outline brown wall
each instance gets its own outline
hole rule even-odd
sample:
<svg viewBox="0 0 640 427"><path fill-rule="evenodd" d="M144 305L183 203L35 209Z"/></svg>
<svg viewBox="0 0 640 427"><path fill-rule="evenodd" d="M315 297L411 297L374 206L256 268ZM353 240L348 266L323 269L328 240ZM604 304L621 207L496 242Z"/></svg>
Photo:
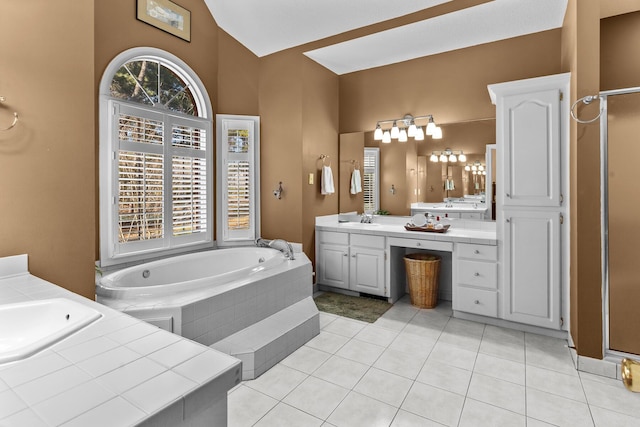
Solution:
<svg viewBox="0 0 640 427"><path fill-rule="evenodd" d="M364 171L363 165L364 159L364 132L354 132L356 133L341 134L339 140L339 153L340 157L339 178L339 212L356 212L361 213L363 210L364 202L363 193L351 194L350 190L351 177L356 164L351 161L355 161L358 163L361 173Z"/></svg>
<svg viewBox="0 0 640 427"><path fill-rule="evenodd" d="M571 236L570 275L570 332L579 355L602 359L602 312L601 289L600 247L600 191L599 174L592 172L599 170L599 129L597 125L581 125L572 120L570 124L570 232ZM599 92L599 67L600 9L599 0L570 0L564 22L562 38L562 71L571 71L571 99L572 103L578 98ZM586 109L581 112L587 116L594 112Z"/></svg>
<svg viewBox="0 0 640 427"><path fill-rule="evenodd" d="M260 59L221 29L218 34L218 77L217 88L218 96L215 101L218 106L217 114L253 115L260 115L258 88ZM213 49L209 54L214 55Z"/></svg>
<svg viewBox="0 0 640 427"><path fill-rule="evenodd" d="M340 133L374 130L377 121L401 117L408 113L416 116L433 114L436 123L448 123L480 118L495 117L495 107L491 104L487 89L489 84L558 73L560 69L560 29L544 32L458 50L378 68L356 72L340 76Z"/></svg>
<svg viewBox="0 0 640 427"><path fill-rule="evenodd" d="M600 29L600 90L607 90L640 86L640 12L634 12L601 20Z"/></svg>
<svg viewBox="0 0 640 427"><path fill-rule="evenodd" d="M31 273L90 298L94 292L95 229L95 152L94 135L96 127L95 113L94 50L94 2L33 0L28 2L3 2L0 32L0 95L6 97L6 102L0 106L0 129L10 125L13 111L18 111L20 119L15 128L0 135L0 257L25 253L29 254L29 266ZM129 1L128 8L133 12L133 6Z"/></svg>

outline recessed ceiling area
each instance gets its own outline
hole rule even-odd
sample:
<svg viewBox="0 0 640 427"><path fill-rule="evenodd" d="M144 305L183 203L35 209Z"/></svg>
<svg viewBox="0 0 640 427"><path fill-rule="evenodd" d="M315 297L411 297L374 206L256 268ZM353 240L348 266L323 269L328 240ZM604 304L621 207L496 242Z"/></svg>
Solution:
<svg viewBox="0 0 640 427"><path fill-rule="evenodd" d="M568 0L494 0L470 7L463 7L452 12L307 51L305 55L339 75L482 44L562 27ZM320 2L292 0L235 0L231 1L205 0L219 26L259 57L407 15L448 3L454 4L456 0L417 0L401 2L391 2L387 0L327 0Z"/></svg>

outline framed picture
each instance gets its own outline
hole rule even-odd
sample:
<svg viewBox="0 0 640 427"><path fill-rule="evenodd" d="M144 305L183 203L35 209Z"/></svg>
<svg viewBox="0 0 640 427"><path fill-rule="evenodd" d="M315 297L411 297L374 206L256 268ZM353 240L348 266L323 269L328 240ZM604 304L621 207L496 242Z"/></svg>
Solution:
<svg viewBox="0 0 640 427"><path fill-rule="evenodd" d="M189 42L191 37L190 11L176 4L169 0L137 0L137 19L183 39Z"/></svg>

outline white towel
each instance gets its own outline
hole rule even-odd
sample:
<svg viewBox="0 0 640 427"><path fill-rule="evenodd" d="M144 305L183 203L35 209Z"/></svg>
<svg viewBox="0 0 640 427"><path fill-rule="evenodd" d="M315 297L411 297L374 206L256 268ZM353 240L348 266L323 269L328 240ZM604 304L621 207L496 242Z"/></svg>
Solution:
<svg viewBox="0 0 640 427"><path fill-rule="evenodd" d="M321 194L326 195L333 194L335 191L333 179L332 171L330 166L323 166L322 170L321 179Z"/></svg>
<svg viewBox="0 0 640 427"><path fill-rule="evenodd" d="M355 195L356 194L362 191L360 170L358 169L354 169L354 170L351 177L351 182L350 193Z"/></svg>

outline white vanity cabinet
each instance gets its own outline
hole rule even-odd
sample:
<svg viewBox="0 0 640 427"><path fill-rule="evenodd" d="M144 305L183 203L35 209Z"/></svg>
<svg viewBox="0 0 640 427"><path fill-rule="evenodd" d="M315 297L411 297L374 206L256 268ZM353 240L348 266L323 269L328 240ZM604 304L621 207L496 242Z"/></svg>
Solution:
<svg viewBox="0 0 640 427"><path fill-rule="evenodd" d="M454 248L453 265L453 309L473 314L498 318L498 295L497 246L461 243L457 243Z"/></svg>
<svg viewBox="0 0 640 427"><path fill-rule="evenodd" d="M316 233L317 247L317 262L316 266L318 283L342 289L349 289L349 233L326 231L319 231Z"/></svg>
<svg viewBox="0 0 640 427"><path fill-rule="evenodd" d="M492 101L496 106L497 181L500 185L496 195L496 229L500 250L501 316L506 320L558 330L563 326L563 310L562 297L567 298L568 292L562 285L568 286L568 272L561 272L562 258L568 253L569 229L562 221L568 218L568 128L568 107L570 74L566 73L488 86Z"/></svg>
<svg viewBox="0 0 640 427"><path fill-rule="evenodd" d="M387 296L385 285L385 236L357 234L350 234L350 240L349 289L353 291L382 296Z"/></svg>
<svg viewBox="0 0 640 427"><path fill-rule="evenodd" d="M503 313L503 319L553 329L560 329L562 325L561 314L561 287L560 242L561 214L556 211L538 211L528 212L511 209L504 209L505 230L504 239L504 275L505 279Z"/></svg>
<svg viewBox="0 0 640 427"><path fill-rule="evenodd" d="M381 236L353 233L326 231L317 231L316 235L317 245L317 284L380 296L388 296L385 284L385 237Z"/></svg>

